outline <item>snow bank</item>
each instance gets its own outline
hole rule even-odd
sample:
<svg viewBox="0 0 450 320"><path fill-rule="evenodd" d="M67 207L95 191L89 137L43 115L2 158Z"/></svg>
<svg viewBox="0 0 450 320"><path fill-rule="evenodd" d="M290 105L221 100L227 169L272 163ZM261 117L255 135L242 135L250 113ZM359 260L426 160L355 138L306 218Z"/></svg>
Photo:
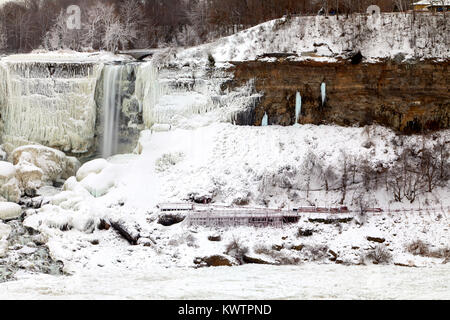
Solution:
<svg viewBox="0 0 450 320"><path fill-rule="evenodd" d="M108 166L108 162L104 159L96 159L91 161L87 162L80 167L76 173L76 177L78 181L81 181L85 178L92 173L98 174L99 173L105 168Z"/></svg>
<svg viewBox="0 0 450 320"><path fill-rule="evenodd" d="M17 204L9 202L0 202L0 219L3 220L8 220L17 218L22 214L22 210L20 206Z"/></svg>
<svg viewBox="0 0 450 320"><path fill-rule="evenodd" d="M0 161L0 183L4 183L15 176L16 171L13 164L5 161Z"/></svg>
<svg viewBox="0 0 450 320"><path fill-rule="evenodd" d="M100 197L106 194L111 188L115 186L115 182L117 173L114 165L110 165L104 169L99 173L91 173L81 181L81 185L87 190L89 191L92 196L96 197Z"/></svg>
<svg viewBox="0 0 450 320"><path fill-rule="evenodd" d="M0 197L2 197L8 201L15 202L19 200L21 193L17 179L15 177L16 173L16 169L13 164L4 161L0 161Z"/></svg>

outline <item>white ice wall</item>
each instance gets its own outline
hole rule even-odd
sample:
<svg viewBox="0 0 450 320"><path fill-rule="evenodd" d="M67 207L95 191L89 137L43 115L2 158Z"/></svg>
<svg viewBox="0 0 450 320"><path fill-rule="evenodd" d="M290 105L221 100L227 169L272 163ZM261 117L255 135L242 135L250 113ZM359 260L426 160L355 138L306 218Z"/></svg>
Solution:
<svg viewBox="0 0 450 320"><path fill-rule="evenodd" d="M3 125L1 129L3 146L8 150L23 144L37 143L74 153L86 153L94 144L96 109L94 98L96 84L102 68L102 64L66 62L55 62L50 65L46 62L32 61L10 61L6 59L0 62L0 111ZM54 66L53 75L51 70L50 66Z"/></svg>

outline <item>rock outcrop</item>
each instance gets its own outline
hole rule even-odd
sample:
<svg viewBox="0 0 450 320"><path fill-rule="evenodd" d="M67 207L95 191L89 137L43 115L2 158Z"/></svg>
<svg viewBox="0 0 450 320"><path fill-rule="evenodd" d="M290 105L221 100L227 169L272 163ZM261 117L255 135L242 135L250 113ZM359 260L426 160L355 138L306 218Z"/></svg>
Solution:
<svg viewBox="0 0 450 320"><path fill-rule="evenodd" d="M12 161L15 166L16 172L15 174L22 192L32 197L37 189L44 185L50 185L61 180L67 179L75 174L80 165L78 160L72 157L68 157L62 152L58 150L38 145L21 146L14 150L11 155Z"/></svg>
<svg viewBox="0 0 450 320"><path fill-rule="evenodd" d="M21 207L17 204L9 202L0 202L0 220L10 220L18 218L22 213L22 211Z"/></svg>
<svg viewBox="0 0 450 320"><path fill-rule="evenodd" d="M450 127L450 82L449 61L438 62L429 60L400 63L390 60L373 63L353 64L349 61L343 60L335 62L303 61L291 61L281 59L275 62L254 61L240 62L233 62L234 66L229 70L234 72L235 78L224 87L237 87L253 79L256 90L265 95L252 111L253 115L244 119L250 119L251 123L242 123L242 119L237 118L237 124L248 125L261 125L263 116L267 112L269 124L286 126L295 124L296 92L300 93L302 102L299 124L322 124L333 123L346 126L355 125L363 126L375 123L406 133L415 133L430 130L438 130ZM323 104L321 88L323 82L326 86L326 96Z"/></svg>

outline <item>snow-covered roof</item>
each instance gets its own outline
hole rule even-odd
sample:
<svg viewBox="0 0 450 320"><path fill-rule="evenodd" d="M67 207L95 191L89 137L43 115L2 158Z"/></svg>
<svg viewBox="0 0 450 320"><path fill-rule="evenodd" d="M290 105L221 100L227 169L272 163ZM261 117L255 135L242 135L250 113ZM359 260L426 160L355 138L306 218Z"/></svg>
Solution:
<svg viewBox="0 0 450 320"><path fill-rule="evenodd" d="M192 210L193 208L193 204L191 203L159 203L157 207L161 210Z"/></svg>

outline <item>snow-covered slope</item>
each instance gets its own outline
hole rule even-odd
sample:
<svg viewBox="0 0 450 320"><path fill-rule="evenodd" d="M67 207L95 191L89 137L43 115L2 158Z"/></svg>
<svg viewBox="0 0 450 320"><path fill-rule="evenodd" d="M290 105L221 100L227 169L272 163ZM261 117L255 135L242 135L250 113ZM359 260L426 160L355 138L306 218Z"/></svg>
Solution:
<svg viewBox="0 0 450 320"><path fill-rule="evenodd" d="M307 16L277 19L261 24L228 37L222 38L212 43L185 50L177 55L177 60L183 62L195 60L206 61L208 52L212 54L216 61L230 61L253 60L259 55L266 53L283 52L289 53L296 52L299 56L303 54L330 57L360 50L365 58L376 58L393 57L398 53L403 53L408 58L450 58L450 37L448 31L450 24L448 17L442 14L435 15L422 13L416 15L400 13L384 13L377 16L356 15L344 16Z"/></svg>
<svg viewBox="0 0 450 320"><path fill-rule="evenodd" d="M115 156L92 172L80 175L80 182L73 178L68 179L62 193L49 197L50 203L37 212L30 210L24 223L49 237L49 246L54 258L64 261L67 271L74 271L85 268L133 266L138 260L141 265L163 264L192 265L194 257L223 253L225 245L235 237L239 238L253 250L257 250L260 243L274 244L287 235L286 247L298 245L295 234L298 228L314 228L317 233L313 238L301 240L301 244L313 247L328 245L348 262L357 263L363 253L371 248L366 236L388 236L396 262L409 264L408 259L413 259L417 265L430 260L418 260L406 253L405 244L423 237L423 224L426 223L434 238L425 237L438 247L445 246L447 234L446 223L449 200L448 188L437 188L433 193L421 195L415 203L393 203L391 194L381 185L377 191L369 194L371 205L386 209L430 207L439 209L425 214L370 215L361 230L353 222L338 228L333 224L321 226L311 224L309 215L303 215L301 224L282 229L263 229L243 228L222 230L223 242L213 243L206 238L213 230L197 228L193 236L183 224L167 228L156 223L158 215L155 205L164 201L179 201L192 195L207 196L219 203L230 204L237 199L246 199L251 206L265 204L273 208L283 206L287 208L303 205L338 206L342 195L336 184L330 183L330 191L325 192L321 181L313 179L308 193L305 185L308 175L303 169L311 151L326 166L339 169L342 164L341 155L345 153L357 161L368 160L371 165L381 164L389 166L402 149L417 142L418 137L413 136L405 140L402 147L395 146L395 133L382 127L360 128L345 128L332 126L252 127L237 127L230 124L214 124L193 130L177 129L167 132L143 131L137 150L139 154ZM120 220L139 229L142 239L141 245L132 250L115 233L95 229L101 219ZM358 184L348 188L344 204L354 208L358 205L357 198L363 189ZM282 254L290 261L303 256L289 249ZM158 239L149 249L144 244L151 239ZM448 138L449 132L444 130L437 139ZM85 245L96 239L100 241L100 246ZM369 139L372 144L364 148Z"/></svg>

